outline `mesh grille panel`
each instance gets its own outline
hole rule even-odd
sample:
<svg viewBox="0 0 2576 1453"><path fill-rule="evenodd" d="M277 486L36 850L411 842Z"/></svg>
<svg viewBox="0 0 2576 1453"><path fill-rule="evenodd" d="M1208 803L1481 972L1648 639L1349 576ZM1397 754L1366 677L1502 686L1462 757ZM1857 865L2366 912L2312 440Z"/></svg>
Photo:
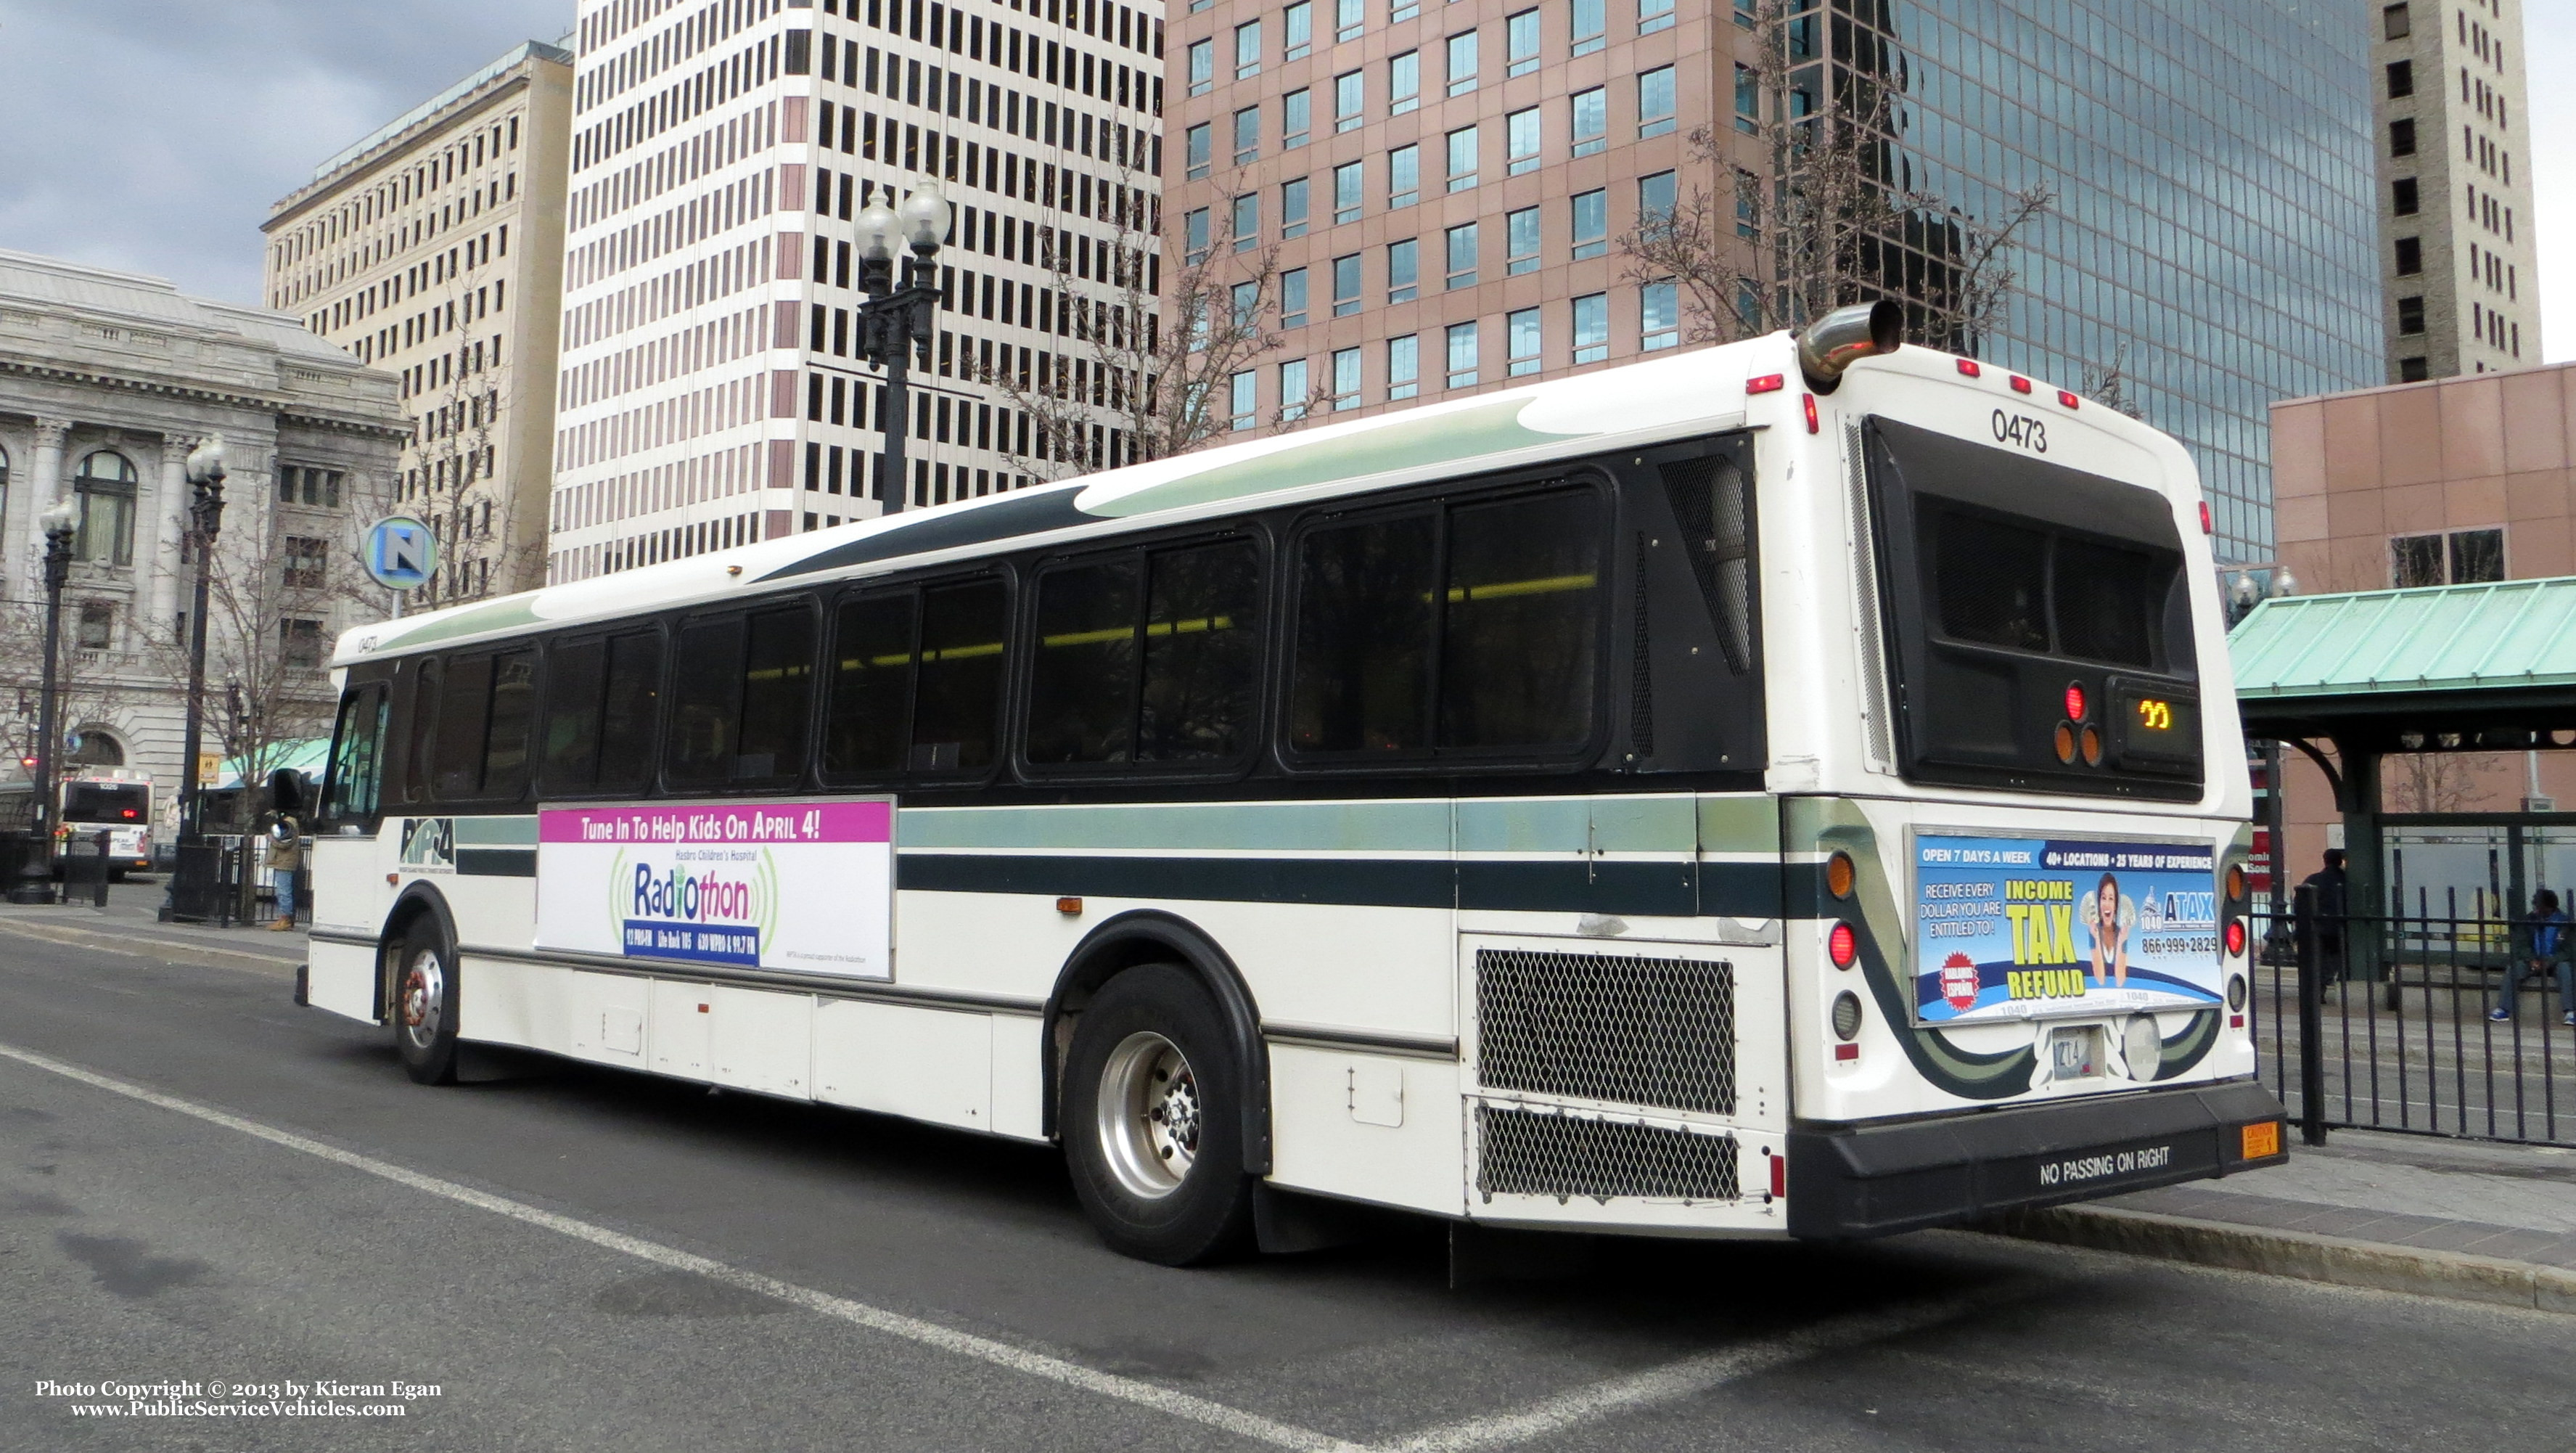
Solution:
<svg viewBox="0 0 2576 1453"><path fill-rule="evenodd" d="M1640 1197L1692 1200L1732 1200L1738 1196L1736 1140L1732 1137L1480 1105L1476 1113L1479 1143L1478 1188L1483 1195L1510 1194L1595 1198Z"/></svg>
<svg viewBox="0 0 2576 1453"><path fill-rule="evenodd" d="M1726 1114L1734 1113L1732 966L1679 959L1480 948L1476 957L1479 1081L1489 1088Z"/></svg>

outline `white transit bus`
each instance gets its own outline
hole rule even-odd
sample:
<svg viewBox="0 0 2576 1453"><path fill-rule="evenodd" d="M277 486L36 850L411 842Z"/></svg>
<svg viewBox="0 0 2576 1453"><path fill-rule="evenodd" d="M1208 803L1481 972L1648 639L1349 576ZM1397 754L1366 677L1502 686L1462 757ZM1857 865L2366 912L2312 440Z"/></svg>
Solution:
<svg viewBox="0 0 2576 1453"><path fill-rule="evenodd" d="M121 882L128 872L148 872L154 868L155 785L150 774L138 768L73 766L58 768L54 823L58 830L53 858L57 871L73 860L86 863L97 858L99 833L109 834L107 860L111 877ZM30 821L31 781L0 786L0 822L20 824Z"/></svg>
<svg viewBox="0 0 2576 1453"><path fill-rule="evenodd" d="M314 851L315 928L299 1001L389 1028L414 1079L452 1079L462 1044L504 1046L1063 1146L1083 1205L1109 1244L1168 1264L1283 1243L1315 1195L1504 1228L1708 1236L1866 1237L2276 1162L2282 1107L2254 1078L2243 920L2249 794L2195 469L2175 442L2114 411L1973 361L1897 345L1892 306L1787 334L1115 470L1075 481L747 545L352 630L337 645L341 706Z"/></svg>

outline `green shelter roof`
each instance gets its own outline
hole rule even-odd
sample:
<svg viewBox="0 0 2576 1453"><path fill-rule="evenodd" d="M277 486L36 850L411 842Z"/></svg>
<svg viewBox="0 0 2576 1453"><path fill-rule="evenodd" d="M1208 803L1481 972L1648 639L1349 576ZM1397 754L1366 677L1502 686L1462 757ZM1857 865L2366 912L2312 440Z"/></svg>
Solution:
<svg viewBox="0 0 2576 1453"><path fill-rule="evenodd" d="M2509 691L2576 686L2576 576L2270 599L2258 606L2229 636L2238 697L2250 707L2326 698Z"/></svg>

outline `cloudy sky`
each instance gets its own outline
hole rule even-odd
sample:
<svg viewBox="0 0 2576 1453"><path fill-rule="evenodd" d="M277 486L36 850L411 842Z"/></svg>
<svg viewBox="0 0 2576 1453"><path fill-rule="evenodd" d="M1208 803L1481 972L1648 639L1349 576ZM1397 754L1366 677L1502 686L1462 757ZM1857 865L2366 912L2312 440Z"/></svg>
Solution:
<svg viewBox="0 0 2576 1453"><path fill-rule="evenodd" d="M187 290L246 302L258 299L261 249L256 229L271 202L309 179L313 165L525 38L554 39L570 27L573 0L0 0L0 246L166 275ZM2576 0L2526 0L2526 54L2540 231L2544 332L2552 361L2576 358L2576 86Z"/></svg>

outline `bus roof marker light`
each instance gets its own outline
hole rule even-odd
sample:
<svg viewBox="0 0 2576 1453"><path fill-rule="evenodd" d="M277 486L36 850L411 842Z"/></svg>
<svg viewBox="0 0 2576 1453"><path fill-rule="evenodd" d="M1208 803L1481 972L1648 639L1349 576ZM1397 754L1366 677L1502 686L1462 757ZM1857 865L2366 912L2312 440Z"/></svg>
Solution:
<svg viewBox="0 0 2576 1453"><path fill-rule="evenodd" d="M1820 432L1819 412L1815 395L1809 393L1802 396L1804 415L1807 432L1812 435Z"/></svg>
<svg viewBox="0 0 2576 1453"><path fill-rule="evenodd" d="M1781 374L1770 374L1748 378L1744 391L1749 395L1770 393L1779 391L1785 386L1785 376Z"/></svg>
<svg viewBox="0 0 2576 1453"><path fill-rule="evenodd" d="M2068 390L2060 389L2057 394L2058 400L2063 407L2073 410L2080 407L2081 400L2076 394Z"/></svg>
<svg viewBox="0 0 2576 1453"><path fill-rule="evenodd" d="M2018 375L2011 375L2010 380L2010 386L2016 393L2029 394L2033 392L2033 385L2031 379Z"/></svg>
<svg viewBox="0 0 2576 1453"><path fill-rule="evenodd" d="M1972 378L1981 377L1982 370L1980 364L1975 360L1967 358L1959 358L1954 361L1958 374Z"/></svg>
<svg viewBox="0 0 2576 1453"><path fill-rule="evenodd" d="M1889 299L1847 306L1829 313L1800 334L1797 340L1798 361L1806 382L1818 394L1833 392L1846 369L1863 358L1892 354L1902 346L1904 315L1902 307Z"/></svg>
<svg viewBox="0 0 2576 1453"><path fill-rule="evenodd" d="M2214 534L2212 515L2209 504L2204 500L2198 504L2200 523L2204 535Z"/></svg>

